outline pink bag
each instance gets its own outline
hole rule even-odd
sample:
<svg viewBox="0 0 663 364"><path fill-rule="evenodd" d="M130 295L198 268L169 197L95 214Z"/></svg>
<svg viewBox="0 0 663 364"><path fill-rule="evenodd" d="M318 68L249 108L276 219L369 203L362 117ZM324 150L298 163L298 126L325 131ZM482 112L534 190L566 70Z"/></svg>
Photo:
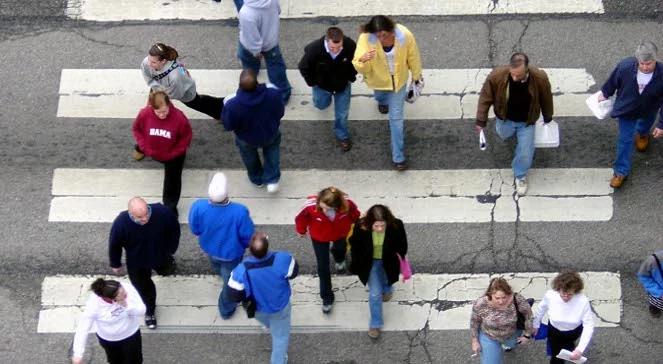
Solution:
<svg viewBox="0 0 663 364"><path fill-rule="evenodd" d="M397 252L397 256L399 260L400 264L400 273L402 276L402 282L406 282L408 280L412 277L412 271L411 266L407 258L408 257L402 257Z"/></svg>

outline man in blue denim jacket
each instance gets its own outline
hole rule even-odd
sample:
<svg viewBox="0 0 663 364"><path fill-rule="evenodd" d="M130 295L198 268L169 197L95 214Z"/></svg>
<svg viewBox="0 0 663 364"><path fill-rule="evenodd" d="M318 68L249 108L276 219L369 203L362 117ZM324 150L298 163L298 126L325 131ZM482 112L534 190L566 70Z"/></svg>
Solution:
<svg viewBox="0 0 663 364"><path fill-rule="evenodd" d="M614 164L614 174L609 185L614 188L620 188L631 171L631 162L634 144L636 149L640 152L645 152L649 145L650 139L650 131L663 102L663 64L657 61L657 48L653 43L646 41L637 46L635 56L624 59L618 64L602 88L602 95L599 95L599 101L605 100L616 92L618 93L610 116L619 120L619 134L617 146L617 154ZM659 124L653 134L657 137L663 136L663 126Z"/></svg>

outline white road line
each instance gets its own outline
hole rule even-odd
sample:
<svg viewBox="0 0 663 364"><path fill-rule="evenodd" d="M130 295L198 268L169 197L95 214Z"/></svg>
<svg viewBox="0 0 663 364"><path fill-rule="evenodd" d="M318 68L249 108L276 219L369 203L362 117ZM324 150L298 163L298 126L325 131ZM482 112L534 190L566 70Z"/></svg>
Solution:
<svg viewBox="0 0 663 364"><path fill-rule="evenodd" d="M393 301L384 304L385 316L385 331L419 330L428 322L430 330L468 330L472 302L483 294L491 276L487 274L417 274L405 284L399 282L394 285L395 291ZM174 277L154 277L158 292L157 311L160 327L156 332L240 332L257 333L261 332L255 320L248 320L241 307L231 320L224 321L219 318L217 304L221 282L217 276L178 276ZM294 332L305 332L356 331L366 330L369 318L366 289L354 276L333 276L336 293L336 302L331 315L323 315L320 310L317 276L299 276L292 282L293 296L292 324ZM66 333L75 331L76 324L89 293L88 287L94 278L87 276L47 276L42 283L42 308L39 315L38 333ZM619 273L607 272L582 272L585 283L585 293L589 298L595 313L595 321L598 327L616 327L621 319L621 290ZM515 290L525 296L539 300L550 286L554 273L507 273L501 275L508 279Z"/></svg>
<svg viewBox="0 0 663 364"><path fill-rule="evenodd" d="M62 69L57 116L83 118L135 118L138 111L145 105L148 90L138 69ZM490 69L428 69L423 71L426 82L425 95L413 105L407 105L406 117L413 120L474 118L480 89ZM594 78L584 69L572 69L555 68L547 69L555 95L555 116L592 116L585 103L590 87L595 84ZM286 109L284 120L333 120L333 108L322 111L313 108L311 101L311 89L306 84L297 70L288 70L288 76L293 88L293 96ZM235 92L240 70L190 70L196 80L199 93L224 96ZM371 91L360 79L353 84L353 94L350 116L350 120L380 120L388 117L378 113ZM204 119L208 117L177 103L189 118ZM265 72L261 72L261 80L265 79Z"/></svg>
<svg viewBox="0 0 663 364"><path fill-rule="evenodd" d="M277 194L270 195L250 184L243 170L226 170L232 199L248 206L256 224L284 225L291 224L307 195L329 185L335 185L347 192L363 210L376 203L388 204L406 223L486 222L539 221L609 221L613 215L612 189L608 184L612 174L611 169L532 169L528 177L530 186L527 197L514 198L513 176L511 170L470 170L411 170L403 173L392 171L344 171L292 170L282 171L281 188ZM125 210L128 198L137 194L155 202L160 201L163 171L156 169L56 169L53 175L52 194L49 221L70 222L112 222L120 211ZM179 204L180 220L185 223L191 203L197 198L205 198L209 180L215 170L185 170L183 176L182 199Z"/></svg>
<svg viewBox="0 0 663 364"><path fill-rule="evenodd" d="M325 16L344 17L371 16L375 14L398 15L423 15L427 16L446 15L532 14L553 13L604 13L603 0L513 0L496 2L492 0L471 0L437 1L398 0L364 1L330 0L322 2L315 0L281 0L281 18L308 18ZM142 0L68 0L66 15L72 18L93 21L153 20L168 19L210 20L235 18L238 14L232 1L223 1L219 4L211 1Z"/></svg>

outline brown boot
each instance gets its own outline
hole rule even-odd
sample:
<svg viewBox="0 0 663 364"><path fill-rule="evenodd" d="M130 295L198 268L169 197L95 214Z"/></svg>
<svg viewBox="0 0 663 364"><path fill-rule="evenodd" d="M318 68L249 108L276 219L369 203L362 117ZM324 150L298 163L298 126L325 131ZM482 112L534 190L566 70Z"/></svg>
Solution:
<svg viewBox="0 0 663 364"><path fill-rule="evenodd" d="M372 339L378 339L380 335L380 330L377 328L370 328L368 332L368 336Z"/></svg>
<svg viewBox="0 0 663 364"><path fill-rule="evenodd" d="M610 182L610 187L615 188L620 188L625 180L626 178L626 176L622 176L620 175L614 174Z"/></svg>
<svg viewBox="0 0 663 364"><path fill-rule="evenodd" d="M635 140L636 150L639 152L645 152L649 146L650 138L649 134L642 135L638 134L636 134Z"/></svg>
<svg viewBox="0 0 663 364"><path fill-rule="evenodd" d="M386 302L390 301L393 297L393 292L389 292L387 293L383 293L382 297L382 301L385 302Z"/></svg>

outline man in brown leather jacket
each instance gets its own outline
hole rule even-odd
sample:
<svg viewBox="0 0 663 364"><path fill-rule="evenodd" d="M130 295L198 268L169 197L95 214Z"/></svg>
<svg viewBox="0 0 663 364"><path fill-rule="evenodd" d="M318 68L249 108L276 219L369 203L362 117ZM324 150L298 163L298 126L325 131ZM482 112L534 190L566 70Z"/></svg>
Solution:
<svg viewBox="0 0 663 364"><path fill-rule="evenodd" d="M509 65L496 67L488 76L481 90L478 104L475 128L480 131L487 125L488 111L492 105L496 118L496 131L500 138L504 140L516 134L517 144L512 164L518 195L523 196L527 191L527 173L532 163L535 148L534 143L534 126L541 113L546 124L553 119L553 104L551 88L547 75L544 71L529 65L529 59L525 53L514 53L511 57Z"/></svg>

